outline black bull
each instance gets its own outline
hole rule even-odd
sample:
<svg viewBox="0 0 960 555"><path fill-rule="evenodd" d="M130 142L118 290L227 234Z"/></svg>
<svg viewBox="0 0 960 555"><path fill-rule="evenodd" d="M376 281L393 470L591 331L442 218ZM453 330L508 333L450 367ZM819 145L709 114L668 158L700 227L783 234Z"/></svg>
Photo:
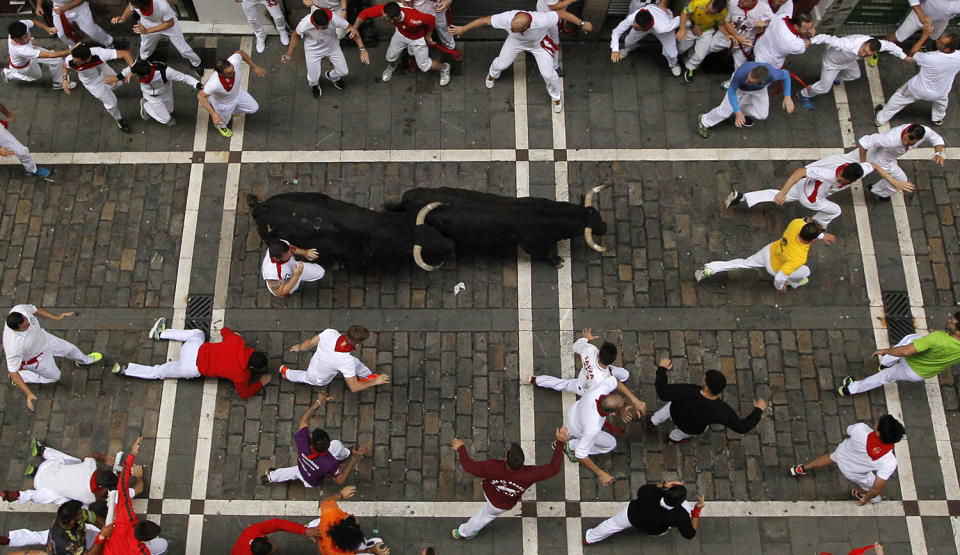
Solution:
<svg viewBox="0 0 960 555"><path fill-rule="evenodd" d="M329 265L341 260L351 267L364 267L383 262L387 258L413 255L418 265L427 271L435 269L458 252L476 252L507 246L522 246L534 259L545 259L559 267L563 261L557 254L557 241L583 234L590 247L601 252L605 249L594 242L593 235L605 234L606 226L597 210L591 206L593 195L606 186L599 186L587 193L583 206L544 199L507 197L462 189L444 188L434 189L418 188L407 191L399 203L387 206L387 210L378 212L337 200L320 193L282 193L264 201L254 195L248 195L248 202L260 236L265 241L284 239L301 248L318 250L320 263Z"/></svg>

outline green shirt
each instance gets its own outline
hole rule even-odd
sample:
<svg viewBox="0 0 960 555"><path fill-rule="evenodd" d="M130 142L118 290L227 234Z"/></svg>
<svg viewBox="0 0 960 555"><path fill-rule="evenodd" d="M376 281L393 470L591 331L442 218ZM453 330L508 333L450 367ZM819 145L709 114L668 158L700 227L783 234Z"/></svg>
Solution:
<svg viewBox="0 0 960 555"><path fill-rule="evenodd" d="M960 362L960 341L943 331L934 331L923 337L917 339L911 343L916 348L917 353L904 357L913 371L923 378L932 378Z"/></svg>

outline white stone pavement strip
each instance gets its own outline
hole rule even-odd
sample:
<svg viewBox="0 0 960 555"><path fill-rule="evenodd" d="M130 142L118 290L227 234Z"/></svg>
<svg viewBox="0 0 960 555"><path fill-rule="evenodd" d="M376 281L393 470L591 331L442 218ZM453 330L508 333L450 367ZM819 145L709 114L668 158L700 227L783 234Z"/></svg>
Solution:
<svg viewBox="0 0 960 555"><path fill-rule="evenodd" d="M876 348L889 348L887 331L883 324L883 313L882 298L879 277L869 218L866 207L862 182L858 182L851 189L853 203L864 272L865 285L868 291ZM917 495L908 441L905 437L897 445L895 452L897 458L899 479L902 499L906 501L917 501ZM845 87L843 83L833 88L838 112L838 116L845 148L855 148L856 144ZM907 517L907 526L913 554L927 554L927 549L921 517ZM884 389L887 411L902 422L904 421L897 383L886 384Z"/></svg>

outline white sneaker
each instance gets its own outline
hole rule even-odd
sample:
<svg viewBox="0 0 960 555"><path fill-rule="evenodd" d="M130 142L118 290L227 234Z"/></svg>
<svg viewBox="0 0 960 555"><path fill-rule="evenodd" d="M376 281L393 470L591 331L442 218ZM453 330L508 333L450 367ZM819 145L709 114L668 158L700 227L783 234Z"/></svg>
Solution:
<svg viewBox="0 0 960 555"><path fill-rule="evenodd" d="M289 45L289 35L286 30L287 29L278 29L280 43L285 46Z"/></svg>
<svg viewBox="0 0 960 555"><path fill-rule="evenodd" d="M630 51L630 50L625 49L621 49L619 52L621 60L628 56Z"/></svg>
<svg viewBox="0 0 960 555"><path fill-rule="evenodd" d="M725 89L728 89L730 84L730 79L726 80L721 83L721 87Z"/></svg>
<svg viewBox="0 0 960 555"><path fill-rule="evenodd" d="M396 65L390 64L388 62L388 66L384 70L381 77L383 82L387 82L391 79L396 68Z"/></svg>
<svg viewBox="0 0 960 555"><path fill-rule="evenodd" d="M265 49L265 36L256 35L255 40L256 38L256 44L255 46L257 53L263 53Z"/></svg>
<svg viewBox="0 0 960 555"><path fill-rule="evenodd" d="M491 89L493 88L496 82L496 79L495 79L488 74L488 75L485 80L485 82L486 88Z"/></svg>
<svg viewBox="0 0 960 555"><path fill-rule="evenodd" d="M451 75L451 67L449 63L445 63L440 71L440 87L445 86L450 83Z"/></svg>
<svg viewBox="0 0 960 555"><path fill-rule="evenodd" d="M553 111L556 113L560 113L563 109L563 104L562 97L561 99L553 101Z"/></svg>
<svg viewBox="0 0 960 555"><path fill-rule="evenodd" d="M673 66L670 68L671 72L675 77L679 77L682 73L681 67L678 65Z"/></svg>

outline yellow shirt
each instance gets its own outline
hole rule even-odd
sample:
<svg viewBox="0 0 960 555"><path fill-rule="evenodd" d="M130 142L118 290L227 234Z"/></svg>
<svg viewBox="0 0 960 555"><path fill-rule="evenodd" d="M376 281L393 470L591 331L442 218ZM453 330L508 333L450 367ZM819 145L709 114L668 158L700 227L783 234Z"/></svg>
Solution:
<svg viewBox="0 0 960 555"><path fill-rule="evenodd" d="M726 8L720 12L715 14L708 14L706 10L711 0L691 0L685 9L689 21L694 25L705 31L715 28L719 24L726 18L727 12Z"/></svg>
<svg viewBox="0 0 960 555"><path fill-rule="evenodd" d="M806 222L802 219L798 218L791 221L780 240L770 244L770 263L774 272L783 272L786 276L790 275L806 262L811 243L804 243L800 241L799 234Z"/></svg>

